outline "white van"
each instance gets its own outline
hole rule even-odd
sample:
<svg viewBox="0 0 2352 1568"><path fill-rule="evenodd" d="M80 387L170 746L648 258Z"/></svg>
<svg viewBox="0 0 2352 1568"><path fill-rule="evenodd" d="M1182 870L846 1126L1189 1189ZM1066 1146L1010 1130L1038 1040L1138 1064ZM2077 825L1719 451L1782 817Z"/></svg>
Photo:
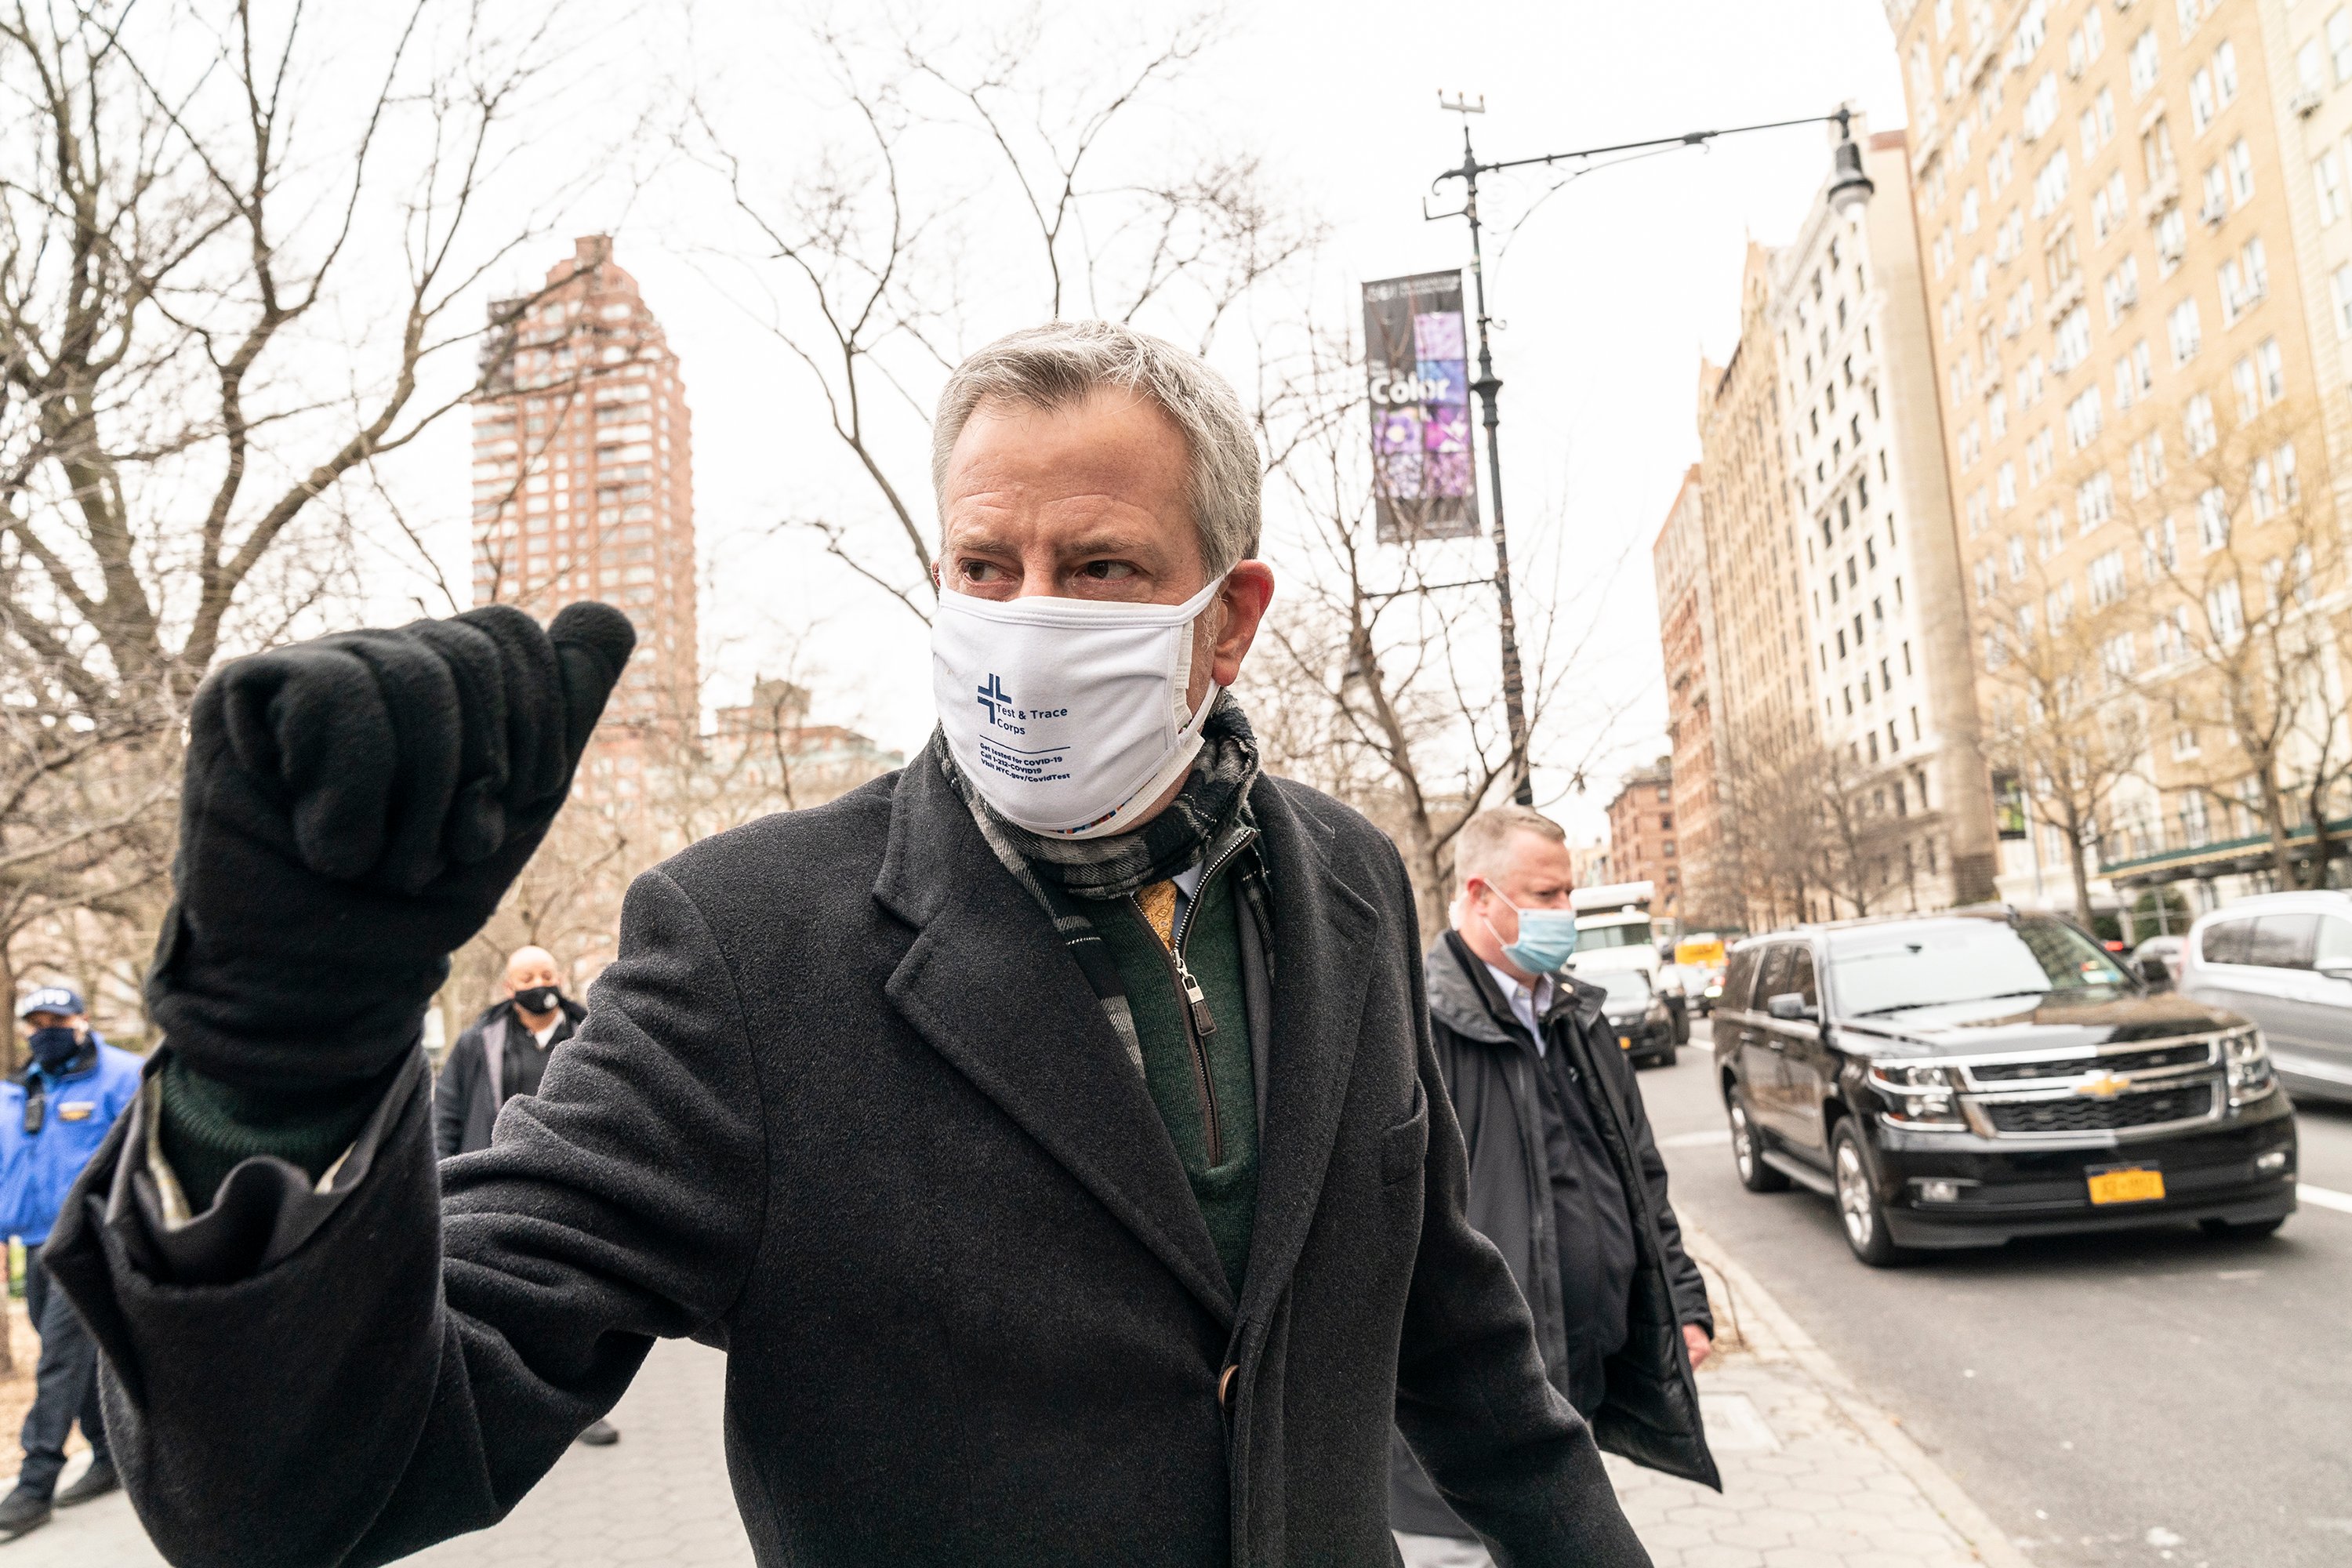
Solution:
<svg viewBox="0 0 2352 1568"><path fill-rule="evenodd" d="M1644 880L1578 889L1571 892L1571 906L1577 913L1578 946L1568 970L1584 976L1636 969L1647 975L1652 989L1665 1001L1674 1017L1676 1044L1688 1042L1688 1004L1681 968L1661 955L1650 908L1654 890L1653 882Z"/></svg>

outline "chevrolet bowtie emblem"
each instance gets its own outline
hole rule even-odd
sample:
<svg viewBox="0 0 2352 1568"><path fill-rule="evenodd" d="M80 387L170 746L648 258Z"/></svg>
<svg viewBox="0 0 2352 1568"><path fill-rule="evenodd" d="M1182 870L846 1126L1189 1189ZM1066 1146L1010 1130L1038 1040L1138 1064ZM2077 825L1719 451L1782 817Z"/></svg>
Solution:
<svg viewBox="0 0 2352 1568"><path fill-rule="evenodd" d="M2074 1086L2073 1091L2076 1095L2103 1099L2112 1099L2132 1087L2128 1078L2109 1071L2102 1070Z"/></svg>

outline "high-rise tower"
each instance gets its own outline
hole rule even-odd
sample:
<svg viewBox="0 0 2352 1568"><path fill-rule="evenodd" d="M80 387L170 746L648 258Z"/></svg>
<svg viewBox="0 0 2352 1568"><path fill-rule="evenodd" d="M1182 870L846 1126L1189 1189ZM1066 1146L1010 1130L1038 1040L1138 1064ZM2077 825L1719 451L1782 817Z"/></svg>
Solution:
<svg viewBox="0 0 2352 1568"><path fill-rule="evenodd" d="M689 737L698 731L698 673L690 418L677 362L635 279L613 261L609 237L578 238L573 257L551 268L535 298L494 302L486 386L474 412L473 596L475 604L512 603L543 618L575 598L598 598L624 609L637 628L638 650L607 711L606 725L666 726Z"/></svg>

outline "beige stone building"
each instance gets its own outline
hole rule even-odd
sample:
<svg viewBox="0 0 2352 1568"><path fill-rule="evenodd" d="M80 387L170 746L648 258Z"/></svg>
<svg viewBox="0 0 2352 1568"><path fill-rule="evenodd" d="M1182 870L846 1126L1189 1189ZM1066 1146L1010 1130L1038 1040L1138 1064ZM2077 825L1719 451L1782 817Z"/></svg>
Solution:
<svg viewBox="0 0 2352 1568"><path fill-rule="evenodd" d="M2338 576L2328 404L2342 402L2336 353L2325 269L2336 244L2315 209L2344 195L2320 167L2290 65L2319 39L2323 113L2337 72L2320 0L1887 0L1910 105L1912 182L1988 750L2025 808L2001 848L2003 895L2041 905L2110 902L2106 883L2193 876L2209 901L2214 875L2246 869L2246 841L2291 836L2292 794L2336 721L2325 696L2336 680L2325 609ZM2296 666L2269 699L2242 700L2265 648ZM2256 744L2245 721L2266 706L2274 721Z"/></svg>
<svg viewBox="0 0 2352 1568"><path fill-rule="evenodd" d="M1773 320L1774 254L1769 247L1751 241L1741 281L1741 337L1727 366L1701 366L1698 418L1706 503L1703 528L1714 591L1721 692L1716 718L1735 748L1810 733L1816 696L1807 645L1781 390L1779 337Z"/></svg>
<svg viewBox="0 0 2352 1568"><path fill-rule="evenodd" d="M1933 910L1992 897L1995 845L1989 771L1979 742L1974 675L1953 520L1904 132L1865 135L1863 163L1876 190L1870 201L1841 211L1819 193L1793 242L1778 253L1773 314L1787 405L1806 611L1823 745L1820 783L1833 830L1834 891L1852 909Z"/></svg>

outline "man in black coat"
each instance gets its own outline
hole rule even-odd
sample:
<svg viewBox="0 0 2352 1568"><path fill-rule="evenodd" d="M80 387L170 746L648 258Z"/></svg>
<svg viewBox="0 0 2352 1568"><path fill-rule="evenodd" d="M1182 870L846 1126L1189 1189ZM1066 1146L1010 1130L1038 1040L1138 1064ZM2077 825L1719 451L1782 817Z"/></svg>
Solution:
<svg viewBox="0 0 2352 1568"><path fill-rule="evenodd" d="M554 1046L571 1037L587 1010L561 991L561 971L551 953L537 945L525 945L509 956L502 975L503 996L458 1036L443 1058L435 1081L433 1119L436 1152L442 1159L488 1148L499 1110L512 1097L537 1093Z"/></svg>
<svg viewBox="0 0 2352 1568"><path fill-rule="evenodd" d="M1710 1352L1713 1327L1703 1279L1684 1248L1633 1070L1601 1013L1603 991L1559 970L1573 947L1572 869L1561 828L1530 808L1507 805L1475 816L1456 836L1454 923L1427 952L1426 975L1436 1056L1460 1123L1469 1163L1467 1220L1501 1250L1530 1305L1548 1375L1591 1425L1601 1446L1665 1472L1720 1487L1703 1431L1693 1373ZM1391 1447L1391 1520L1411 1568L1475 1568L1489 1559L1402 1438Z"/></svg>
<svg viewBox="0 0 2352 1568"><path fill-rule="evenodd" d="M176 892L149 996L168 1040L134 1110L79 1188L52 1262L108 1352L108 1424L144 1524L173 1563L259 1568L382 1563L502 1517L636 1372L654 1336L691 1335L727 1351L729 1467L757 1560L781 1564L1375 1564L1394 1561L1384 1496L1391 1422L1507 1564L1645 1565L1583 1423L1547 1380L1527 1309L1502 1258L1465 1222L1465 1159L1429 1040L1411 890L1391 844L1350 810L1263 773L1231 685L1273 590L1256 546L1258 456L1237 398L1193 355L1117 325L1062 322L992 344L951 377L934 428L943 537L935 671L942 730L908 767L837 801L706 839L636 880L582 1027L482 1152L435 1167L417 1016L545 829L630 642L614 612L575 605L544 632L510 610L328 639L226 666L194 703Z"/></svg>
<svg viewBox="0 0 2352 1568"><path fill-rule="evenodd" d="M436 1154L441 1160L488 1148L499 1109L510 1099L537 1093L555 1046L570 1038L587 1010L561 991L561 970L551 952L528 944L510 954L501 977L505 996L462 1032L446 1054L436 1075L433 1094L433 1137ZM593 1447L607 1447L618 1442L618 1429L602 1416L585 1426L577 1440Z"/></svg>

